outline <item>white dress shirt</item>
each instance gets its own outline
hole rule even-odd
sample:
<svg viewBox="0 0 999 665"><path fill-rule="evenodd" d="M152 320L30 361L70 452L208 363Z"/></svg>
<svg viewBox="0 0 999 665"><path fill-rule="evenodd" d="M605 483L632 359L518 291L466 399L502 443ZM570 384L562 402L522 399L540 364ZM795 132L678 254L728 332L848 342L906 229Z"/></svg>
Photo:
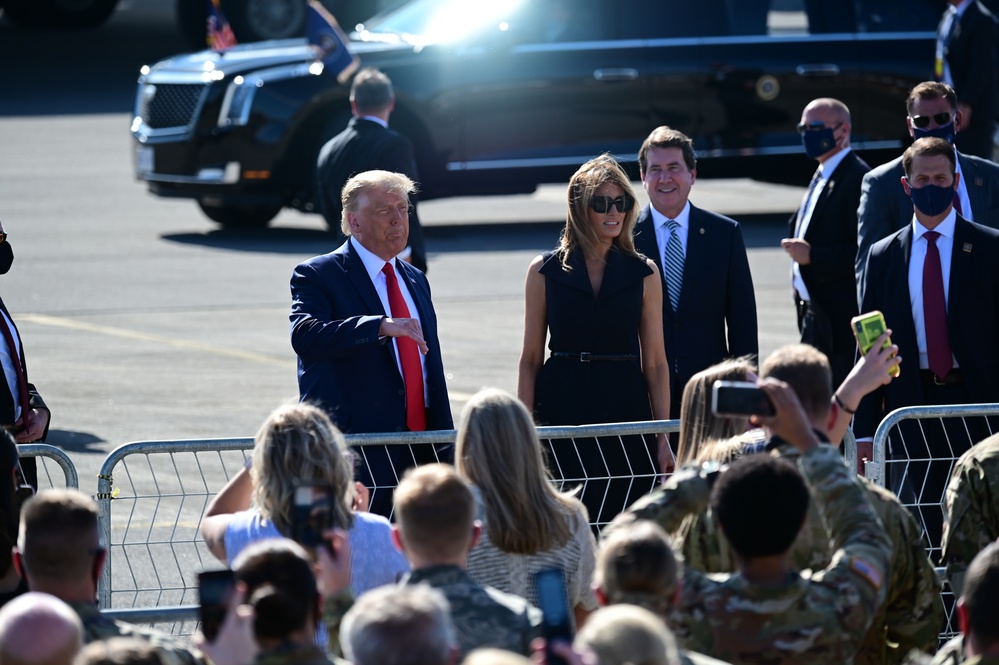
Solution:
<svg viewBox="0 0 999 665"><path fill-rule="evenodd" d="M928 230L913 216L912 225L912 237L908 273L908 282L910 297L910 303L919 354L919 369L929 369L928 362L922 292L923 272L927 250L928 242L923 236ZM939 250L945 302L945 306L949 305L949 297L950 271L956 221L956 212L952 209L948 216L933 230L941 234L936 240L936 245ZM953 358L953 366L958 367L957 360ZM892 326L890 320L887 325Z"/></svg>
<svg viewBox="0 0 999 665"><path fill-rule="evenodd" d="M376 291L386 313L391 317L391 308L389 300L386 275L382 272L384 266L387 262L366 249L356 238L352 237L348 240L361 260ZM412 318L422 323L417 306L408 288L408 280L399 271L394 259L391 264L399 284L401 293ZM429 404L429 398L426 363L424 355L421 351L419 355L423 376L425 404ZM392 347L401 376L402 368L396 339L392 339Z"/></svg>

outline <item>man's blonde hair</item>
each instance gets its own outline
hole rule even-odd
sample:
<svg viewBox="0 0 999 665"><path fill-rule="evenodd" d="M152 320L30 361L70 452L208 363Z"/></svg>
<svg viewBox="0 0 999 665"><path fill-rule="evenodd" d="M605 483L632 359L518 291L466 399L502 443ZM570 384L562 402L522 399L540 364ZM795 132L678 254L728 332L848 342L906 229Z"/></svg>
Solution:
<svg viewBox="0 0 999 665"><path fill-rule="evenodd" d="M475 501L470 486L451 466L442 464L431 464L410 469L405 474L394 493L394 513L401 538L406 548L411 550L421 558L433 561L453 558L465 552L469 547L475 512Z"/></svg>

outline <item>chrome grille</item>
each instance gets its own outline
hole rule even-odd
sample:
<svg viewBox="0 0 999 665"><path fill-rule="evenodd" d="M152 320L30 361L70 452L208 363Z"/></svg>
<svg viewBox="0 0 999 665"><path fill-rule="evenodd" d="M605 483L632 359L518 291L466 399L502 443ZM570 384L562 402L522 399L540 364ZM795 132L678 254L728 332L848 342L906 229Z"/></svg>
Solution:
<svg viewBox="0 0 999 665"><path fill-rule="evenodd" d="M208 87L203 83L195 84L147 84L143 85L139 93L139 115L147 127L154 129L185 127L191 122L196 112L203 93Z"/></svg>

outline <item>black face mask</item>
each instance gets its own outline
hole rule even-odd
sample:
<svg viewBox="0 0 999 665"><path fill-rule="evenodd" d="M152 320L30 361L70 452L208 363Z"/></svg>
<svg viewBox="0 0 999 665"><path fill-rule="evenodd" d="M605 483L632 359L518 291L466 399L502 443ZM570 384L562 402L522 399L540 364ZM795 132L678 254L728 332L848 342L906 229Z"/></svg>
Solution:
<svg viewBox="0 0 999 665"><path fill-rule="evenodd" d="M9 241L0 242L0 274L6 274L11 268L14 258L12 249Z"/></svg>

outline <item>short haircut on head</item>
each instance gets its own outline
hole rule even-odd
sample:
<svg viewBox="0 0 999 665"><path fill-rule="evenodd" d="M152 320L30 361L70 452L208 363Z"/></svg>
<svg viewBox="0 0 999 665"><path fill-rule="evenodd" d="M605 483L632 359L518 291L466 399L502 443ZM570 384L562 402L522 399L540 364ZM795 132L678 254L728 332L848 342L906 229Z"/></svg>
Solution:
<svg viewBox="0 0 999 665"><path fill-rule="evenodd" d="M254 607L254 631L257 638L282 639L304 628L314 628L318 617L318 591L309 556L301 546L291 540L275 538L254 543L241 552L232 565L236 580L246 584L246 602Z"/></svg>
<svg viewBox="0 0 999 665"><path fill-rule="evenodd" d="M808 487L794 464L786 459L766 454L754 454L737 459L717 480L711 496L711 508L735 553L744 559L783 554L789 550L803 525L810 499Z"/></svg>
<svg viewBox="0 0 999 665"><path fill-rule="evenodd" d="M457 433L455 463L457 473L480 489L485 509L486 525L491 542L505 552L532 554L564 545L572 535L571 525L574 518L585 520L585 508L574 496L557 492L548 474L532 417L522 402L507 392L496 389L485 389L475 394L465 405Z"/></svg>
<svg viewBox="0 0 999 665"><path fill-rule="evenodd" d="M965 580L961 599L968 617L968 632L974 635L976 641L984 648L999 644L999 543L993 542L977 554L969 566Z"/></svg>
<svg viewBox="0 0 999 665"><path fill-rule="evenodd" d="M617 528L601 542L598 552L594 580L610 604L628 604L644 607L665 621L677 588L678 564L668 535L655 522L639 520Z"/></svg>
<svg viewBox="0 0 999 665"><path fill-rule="evenodd" d="M424 584L380 587L362 594L344 617L340 629L340 640L345 658L355 665L447 665L458 643L450 615L450 607L443 593Z"/></svg>
<svg viewBox="0 0 999 665"><path fill-rule="evenodd" d="M167 665L161 655L162 651L152 644L149 640L137 637L114 637L109 639L94 641L85 646L77 657L74 665Z"/></svg>
<svg viewBox="0 0 999 665"><path fill-rule="evenodd" d="M407 198L417 191L417 184L404 174L381 170L369 170L350 177L344 185L341 191L341 202L342 206L341 229L345 235L352 235L348 220L348 213L357 213L361 206L361 199L370 192L381 190L396 193Z"/></svg>
<svg viewBox="0 0 999 665"><path fill-rule="evenodd" d="M697 456L701 447L707 440L729 438L746 431L749 418L721 416L713 413L711 409L712 388L715 381L746 381L750 373L755 373L756 368L749 356L725 360L694 374L688 381L683 390L680 411L680 429L677 450L677 467L691 463Z"/></svg>
<svg viewBox="0 0 999 665"><path fill-rule="evenodd" d="M643 174L647 172L647 157L650 150L654 148L662 149L673 148L680 148L684 162L689 170L693 171L696 167L696 157L692 140L680 131L664 125L653 130L643 143L640 149L638 157L640 169Z"/></svg>
<svg viewBox="0 0 999 665"><path fill-rule="evenodd" d="M837 99L828 97L818 98L810 102L806 106L806 110L810 108L816 109L820 108L828 110L836 117L838 122L852 124L852 119L849 109L846 104Z"/></svg>
<svg viewBox="0 0 999 665"><path fill-rule="evenodd" d="M100 547L97 504L89 497L76 489L53 489L43 491L26 502L22 511L18 545L28 579L55 581L79 581L92 573L95 557Z"/></svg>
<svg viewBox="0 0 999 665"><path fill-rule="evenodd" d="M944 82L930 81L926 81L918 84L911 90L906 100L906 109L908 114L912 114L915 103L920 100L946 99L953 113L958 110L958 102L956 93L952 87Z"/></svg>
<svg viewBox="0 0 999 665"><path fill-rule="evenodd" d="M466 551L469 545L475 517L475 500L469 484L451 466L442 464L431 464L410 469L405 474L394 494L394 513L401 538L406 548L429 560L449 559Z"/></svg>
<svg viewBox="0 0 999 665"><path fill-rule="evenodd" d="M353 493L353 455L347 447L343 435L324 411L307 402L281 406L271 413L256 435L253 453L253 465L250 472L253 483L253 501L263 517L271 521L281 534L290 538L295 490L300 486L317 485L332 487L335 493L332 518L335 525L346 530L352 526L353 516L351 509Z"/></svg>
<svg viewBox="0 0 999 665"><path fill-rule="evenodd" d="M350 98L354 103L359 114L380 112L386 109L395 97L391 81L385 74L374 68L369 67L359 70L353 80L350 93Z"/></svg>
<svg viewBox="0 0 999 665"><path fill-rule="evenodd" d="M951 173L956 174L956 159L953 145L944 139L935 137L923 137L915 141L903 152L902 163L907 178L912 175L913 161L918 157L931 157L940 155L946 157L950 165Z"/></svg>
<svg viewBox="0 0 999 665"><path fill-rule="evenodd" d="M828 416L832 395L832 375L828 358L814 347L806 344L790 344L777 349L768 356L761 366L760 373L761 378L773 378L787 383L795 393L809 419Z"/></svg>
<svg viewBox="0 0 999 665"><path fill-rule="evenodd" d="M79 616L67 604L55 597L45 593L29 592L13 599L0 609L0 662L4 665L71 665L83 642L83 627Z"/></svg>
<svg viewBox="0 0 999 665"><path fill-rule="evenodd" d="M680 662L678 649L672 634L660 618L643 608L625 604L600 608L588 618L576 637L574 646L590 648L597 656L600 665L673 665Z"/></svg>

